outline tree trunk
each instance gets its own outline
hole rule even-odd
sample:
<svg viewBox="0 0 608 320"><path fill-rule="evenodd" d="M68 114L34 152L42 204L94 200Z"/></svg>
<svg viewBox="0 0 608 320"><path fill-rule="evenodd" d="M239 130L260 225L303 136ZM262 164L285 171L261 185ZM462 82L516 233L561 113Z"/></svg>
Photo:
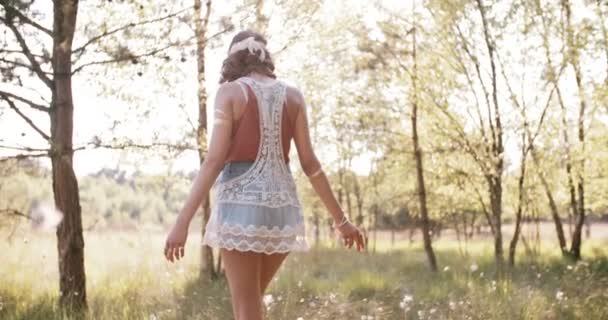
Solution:
<svg viewBox="0 0 608 320"><path fill-rule="evenodd" d="M255 0L255 16L256 18L254 26L255 30L261 34L265 34L268 24L268 18L267 16L263 14L264 0Z"/></svg>
<svg viewBox="0 0 608 320"><path fill-rule="evenodd" d="M564 141L565 147L564 145L566 156L566 170L568 183L568 187L570 198L570 208L568 220L569 223L568 228L570 236L572 237L572 227L573 219L577 214L577 205L576 192L573 178L572 167L572 161L570 149L570 145L568 133L568 127L566 117L566 112L564 103L561 97L561 92L558 96L560 103L561 108L562 126L562 133Z"/></svg>
<svg viewBox="0 0 608 320"><path fill-rule="evenodd" d="M373 250L372 250L375 254L376 250L377 239L378 227L378 222L377 224L378 218L378 209L377 205L374 206L373 217Z"/></svg>
<svg viewBox="0 0 608 320"><path fill-rule="evenodd" d="M354 221L353 218L353 214L351 198L352 188L352 180L347 177L345 177L345 181L346 185L345 184L346 200L346 204L348 215L348 217L350 221Z"/></svg>
<svg viewBox="0 0 608 320"><path fill-rule="evenodd" d="M320 219L318 211L315 209L314 208L313 214L314 234L314 242L316 246L319 246L320 244Z"/></svg>
<svg viewBox="0 0 608 320"><path fill-rule="evenodd" d="M502 221L501 217L502 209L502 187L501 180L497 177L489 177L490 183L489 194L490 192L491 207L493 222L495 228L494 241L495 260L497 269L500 273L504 264L503 242L502 237Z"/></svg>
<svg viewBox="0 0 608 320"><path fill-rule="evenodd" d="M453 220L454 229L458 246L458 250L460 255L463 257L464 253L461 236L461 229L459 225L459 220L456 213L452 213L451 218L452 222ZM466 221L464 221L464 231L463 231L466 235Z"/></svg>
<svg viewBox="0 0 608 320"><path fill-rule="evenodd" d="M605 19L604 14L602 8L602 1L600 0L596 0L596 4L597 14L599 18L600 24L600 28L602 31L602 36L604 53L606 61L606 76L604 82L607 87L608 85L608 31L606 27Z"/></svg>
<svg viewBox="0 0 608 320"><path fill-rule="evenodd" d="M571 256L578 261L581 257L582 230L585 220L585 206L584 183L585 161L586 157L585 152L585 134L584 121L587 104L582 79L582 72L580 67L579 54L577 46L574 42L574 33L571 22L571 6L569 0L563 0L561 3L565 11L566 21L566 30L568 49L568 59L574 71L578 93L580 106L579 110L578 127L578 140L580 148L579 156L580 158L577 170L577 189L578 193L577 210L575 217L575 223L570 251Z"/></svg>
<svg viewBox="0 0 608 320"><path fill-rule="evenodd" d="M364 198L361 191L361 187L359 183L358 177L355 174L355 199L357 207L357 220L356 218L357 225L362 225L364 221L363 212L363 206Z"/></svg>
<svg viewBox="0 0 608 320"><path fill-rule="evenodd" d="M58 210L62 212L63 218L56 231L60 284L60 305L74 311L87 309L84 261L84 244L79 197L78 183L73 168L73 105L71 81L71 63L72 41L74 36L78 6L78 0L54 0L53 33L53 54L52 58L53 78L52 96L50 117L51 127L51 148L52 180L55 204Z"/></svg>
<svg viewBox="0 0 608 320"><path fill-rule="evenodd" d="M481 0L477 0L477 7L482 21L484 41L486 45L488 53L491 70L492 98L492 102L494 109L494 127L492 127L491 160L493 172L486 177L489 189L491 206L491 210L495 231L494 236L495 258L497 268L499 275L502 271L504 259L502 243L502 231L501 227L502 221L502 180L504 161L504 155L503 136L500 110L498 102L497 74L495 62L495 44L491 37L489 24L486 17L486 10ZM492 123L491 118L489 122Z"/></svg>
<svg viewBox="0 0 608 320"><path fill-rule="evenodd" d="M522 213L523 209L524 195L524 186L526 170L527 147L526 144L526 134L527 130L522 131L522 150L520 168L520 174L518 180L518 203L516 211L515 229L510 243L508 260L509 266L514 267L515 263L515 256L517 245L521 230ZM527 123L524 118L524 126L527 127Z"/></svg>
<svg viewBox="0 0 608 320"><path fill-rule="evenodd" d="M195 34L197 41L197 69L198 91L199 118L197 132L197 139L199 154L199 160L202 165L207 152L206 148L207 130L207 113L206 109L207 99L207 95L205 83L205 61L206 37L207 30L211 9L211 0L206 1L205 17L201 17L202 9L202 5L201 0L194 0L194 12ZM206 245L202 245L201 250L201 263L199 275L200 279L207 278L215 278L217 274L214 268L214 258L212 248ZM201 234L204 236L206 225L210 217L210 207L209 194L204 198L208 199L202 204L203 214L203 220Z"/></svg>
<svg viewBox="0 0 608 320"><path fill-rule="evenodd" d="M549 202L552 218L554 222L561 252L565 257L568 253L565 236L564 235L563 228L556 204L545 176L541 169L538 157L536 155L533 144L530 144L532 158L538 170L538 174L541 180L542 185ZM559 104L562 110L566 110L559 84L559 75L562 73L556 74L551 55L549 31L550 29L547 19L542 11L542 7L539 2L537 2L535 7L537 15L542 18L543 32L542 36L543 40L543 46L547 61L549 73L549 80L554 84ZM568 177L570 180L571 176L568 170L568 164L572 162L568 159L567 164L567 169ZM571 210L576 211L576 206L572 205L573 201L571 197ZM564 130L567 130L565 123L565 119L562 115ZM566 141L567 138L567 132L563 130L564 138ZM539 231L538 220L536 224L537 234ZM573 196L574 190L571 189L570 195ZM565 141L566 145L569 149L569 142ZM539 241L539 236L538 234L536 240ZM569 153L569 150L567 150L567 157Z"/></svg>
<svg viewBox="0 0 608 320"><path fill-rule="evenodd" d="M416 51L417 47L416 32L417 27L414 23L413 32L412 54L413 62L413 68L412 85L413 87L411 121L412 127L412 139L416 166L418 195L421 218L421 229L423 237L424 248L428 259L430 268L433 272L437 272L437 264L436 259L432 245L432 241L430 233L430 225L427 204L427 196L424 178L422 152L419 141L417 116L418 112L417 79L417 60Z"/></svg>
<svg viewBox="0 0 608 320"><path fill-rule="evenodd" d="M567 255L567 249L566 240L564 235L563 228L556 203L545 176L541 169L541 167L533 145L531 145L530 148L531 155L537 169L540 180L544 190L549 202L549 206L551 211L551 215L556 229L556 232L560 249L563 255Z"/></svg>

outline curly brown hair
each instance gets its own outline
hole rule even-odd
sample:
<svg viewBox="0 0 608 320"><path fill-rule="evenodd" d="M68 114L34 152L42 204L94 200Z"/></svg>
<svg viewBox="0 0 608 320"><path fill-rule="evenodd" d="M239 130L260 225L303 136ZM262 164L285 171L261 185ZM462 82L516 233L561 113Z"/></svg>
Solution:
<svg viewBox="0 0 608 320"><path fill-rule="evenodd" d="M241 50L229 55L223 62L221 73L220 83L233 81L252 72L256 72L276 79L274 72L275 67L269 52L264 48L265 53L265 57L264 61L260 61L261 52L256 52L252 54L247 50ZM232 40L228 51L236 43L247 38L252 37L257 41L267 44L267 40L259 33L251 30L245 30L236 34Z"/></svg>

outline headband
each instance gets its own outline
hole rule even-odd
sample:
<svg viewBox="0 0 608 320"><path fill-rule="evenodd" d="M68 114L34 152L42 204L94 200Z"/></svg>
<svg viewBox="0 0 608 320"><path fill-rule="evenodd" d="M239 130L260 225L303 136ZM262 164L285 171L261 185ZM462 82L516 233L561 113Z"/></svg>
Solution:
<svg viewBox="0 0 608 320"><path fill-rule="evenodd" d="M229 51L229 55L242 50L247 49L251 54L255 54L253 50L258 50L261 52L259 58L261 61L265 61L265 46L262 42L258 41L252 36L242 40L234 44Z"/></svg>

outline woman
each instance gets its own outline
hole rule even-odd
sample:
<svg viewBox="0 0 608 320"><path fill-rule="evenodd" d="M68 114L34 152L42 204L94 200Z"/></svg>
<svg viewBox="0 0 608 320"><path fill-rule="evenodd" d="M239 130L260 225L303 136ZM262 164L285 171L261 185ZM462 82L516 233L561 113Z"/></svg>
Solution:
<svg viewBox="0 0 608 320"><path fill-rule="evenodd" d="M214 106L214 124L208 153L194 182L189 196L166 240L165 255L170 262L183 258L189 223L206 195L213 186L214 198L211 216L205 228L203 244L219 248L231 294L234 315L236 320L262 320L262 298L268 285L290 251L308 251L301 205L296 192L296 187L288 165L290 140L295 142L302 169L333 218L335 229L340 233L346 247L351 248L354 244L359 251L364 250L364 241L360 230L350 223L337 201L311 145L304 100L300 91L275 78L273 61L265 47L267 42L260 34L250 31L242 31L233 38L228 55L223 64L221 79Z"/></svg>

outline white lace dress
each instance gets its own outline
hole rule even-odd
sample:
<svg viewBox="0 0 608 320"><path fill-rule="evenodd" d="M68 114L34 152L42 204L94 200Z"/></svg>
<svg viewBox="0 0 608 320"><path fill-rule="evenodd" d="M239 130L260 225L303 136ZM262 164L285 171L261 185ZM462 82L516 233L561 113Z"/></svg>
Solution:
<svg viewBox="0 0 608 320"><path fill-rule="evenodd" d="M310 248L305 235L305 223L293 176L284 161L283 151L281 143L281 122L286 89L286 85L280 80L269 85L260 83L248 77L243 77L237 80L251 88L257 100L260 122L260 143L255 161L245 166L226 167L212 188L211 215L205 229L202 244L217 248L235 249L241 251L253 251L268 254L293 251L308 251Z"/></svg>

